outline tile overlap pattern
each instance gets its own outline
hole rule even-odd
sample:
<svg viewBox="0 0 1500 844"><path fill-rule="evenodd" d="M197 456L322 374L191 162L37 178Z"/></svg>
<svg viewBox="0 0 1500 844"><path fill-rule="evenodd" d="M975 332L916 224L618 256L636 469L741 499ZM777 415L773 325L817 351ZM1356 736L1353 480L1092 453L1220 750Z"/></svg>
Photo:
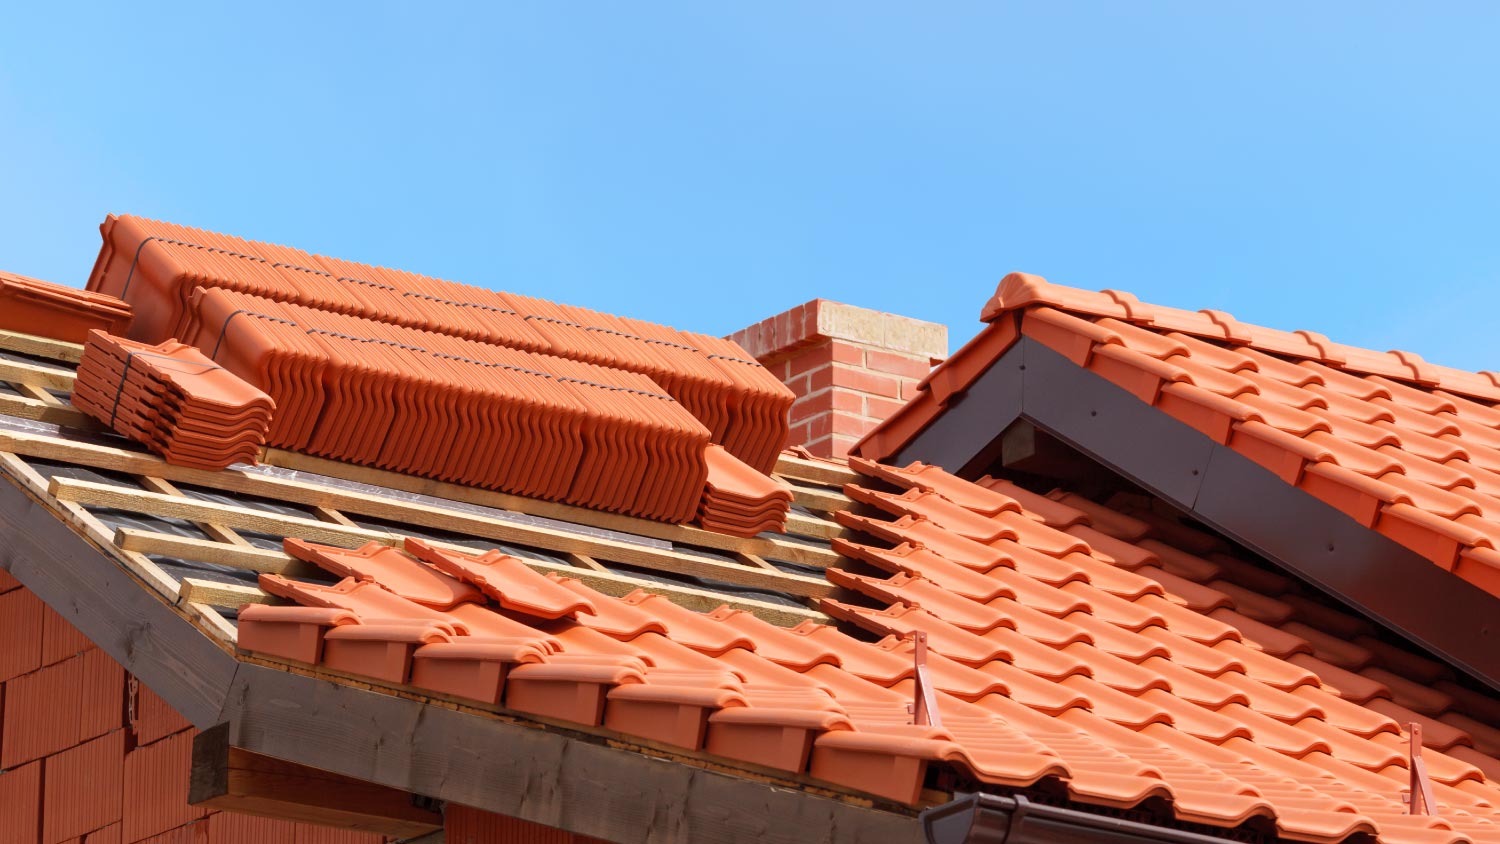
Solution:
<svg viewBox="0 0 1500 844"><path fill-rule="evenodd" d="M1258 825L1292 841L1335 842L1363 833L1394 843L1488 841L1499 838L1500 704L1457 683L1444 666L1384 643L1365 622L1318 602L1282 576L1230 555L1228 546L1140 500L1121 498L1106 506L1060 490L1043 496L996 477L972 484L920 463L903 469L857 460L850 465L868 478L845 489L862 507L838 518L866 538L836 543L850 565L827 573L846 592L822 605L844 628L809 622L787 630L740 611L692 612L644 591L615 599L562 576L541 576L498 552L462 555L411 539L403 551L373 544L353 551L288 541L286 551L343 579L331 587L262 574L261 586L292 605L244 607L240 616L240 647L265 656L299 662L801 775L897 801L916 802L933 765L997 788L1053 788L1075 801L1119 808L1160 805L1181 821L1220 826ZM1401 798L1407 779L1403 724L1422 723L1440 814L1407 816ZM915 694L912 631L929 635L928 671L937 690L940 725L915 726L907 709Z"/></svg>

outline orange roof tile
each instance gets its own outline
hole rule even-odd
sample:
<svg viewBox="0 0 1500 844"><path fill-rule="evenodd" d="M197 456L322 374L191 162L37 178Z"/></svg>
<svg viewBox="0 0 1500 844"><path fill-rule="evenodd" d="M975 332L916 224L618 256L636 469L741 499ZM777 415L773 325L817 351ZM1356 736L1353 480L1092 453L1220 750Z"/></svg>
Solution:
<svg viewBox="0 0 1500 844"><path fill-rule="evenodd" d="M0 329L42 336L69 342L83 343L91 329L122 334L131 324L132 310L129 304L112 296L78 289L0 271Z"/></svg>
<svg viewBox="0 0 1500 844"><path fill-rule="evenodd" d="M915 802L932 766L998 789L1054 785L1079 802L1126 809L1161 799L1179 821L1230 828L1259 819L1287 841L1338 842L1363 832L1389 843L1488 841L1498 827L1500 726L1493 701L1457 687L1404 680L1400 663L1423 661L1397 648L1342 641L1320 625L1341 616L1302 597L1293 582L1216 551L1216 563L1169 541L1164 525L1072 494L1039 495L1002 483L973 484L921 463L902 468L854 460L868 480L847 490L884 516L840 516L869 539L834 543L851 565L826 571L847 597L822 603L847 629L808 622L788 631L736 610L696 613L644 592L617 599L555 574L541 580L591 607L509 600L510 587L538 595L532 572L484 571L481 584L470 564L440 560L414 540L415 557L381 546L350 552L288 540L288 551L346 580L330 588L262 575L262 587L302 606L249 606L240 615L240 647L271 657L296 660L783 770L898 801ZM1405 723L1420 722L1439 808L1434 816L1405 815ZM915 725L906 708L915 695L912 631L928 634L928 676L937 689L937 720L930 726Z"/></svg>
<svg viewBox="0 0 1500 844"><path fill-rule="evenodd" d="M989 327L928 378L917 398L856 446L856 453L878 458L892 454L934 420L952 395L963 390L1018 337L1028 336L1270 470L1292 484L1493 595L1500 596L1500 394L1500 374L1468 372L1430 364L1410 352L1378 352L1341 345L1308 331L1287 332L1244 324L1217 310L1192 312L1147 304L1119 291L1090 292L1051 284L1038 277L1017 273L1006 276L982 314Z"/></svg>
<svg viewBox="0 0 1500 844"><path fill-rule="evenodd" d="M580 308L307 253L299 250L136 217L110 215L101 227L104 242L88 284L89 291L117 296L133 304L140 315L132 327L130 337L152 343L172 338L188 340L207 329L228 337L227 316L201 327L198 289L217 289L304 307L307 312L346 316L443 337L482 347L546 354L643 375L706 426L711 438L760 472L769 471L785 442L792 392L733 342ZM367 327L356 336L394 340ZM197 342L205 351L218 344L201 336ZM438 342L432 337L412 345L428 346Z"/></svg>

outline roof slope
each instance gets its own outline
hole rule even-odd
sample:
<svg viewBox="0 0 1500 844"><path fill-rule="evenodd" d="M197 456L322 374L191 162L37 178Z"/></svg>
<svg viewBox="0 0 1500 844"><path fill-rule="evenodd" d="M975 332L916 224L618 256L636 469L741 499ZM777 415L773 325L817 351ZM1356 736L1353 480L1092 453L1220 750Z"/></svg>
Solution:
<svg viewBox="0 0 1500 844"><path fill-rule="evenodd" d="M1051 284L1034 275L1007 275L982 313L989 326L926 381L921 395L859 445L855 452L878 458L898 452L1021 335L1030 337L1270 470L1285 480L1493 595L1500 595L1500 377L1432 365L1408 351L1382 353L1341 345L1309 331L1288 332L1246 325L1219 311L1190 312L1146 304L1118 291L1090 292Z"/></svg>
<svg viewBox="0 0 1500 844"><path fill-rule="evenodd" d="M851 591L820 606L850 631L810 621L785 630L736 609L697 614L644 591L614 599L565 576L535 574L499 552L476 557L410 541L403 552L376 544L352 551L288 541L287 551L344 580L329 587L262 574L263 588L298 605L249 607L240 615L240 645L257 653L456 696L810 777L915 804L933 763L993 787L1061 787L1073 800L1124 809L1164 800L1177 821L1216 826L1258 825L1291 840L1334 842L1365 832L1389 842L1476 841L1499 835L1500 777L1500 730L1476 720L1495 713L1451 681L1443 666L1379 643L1364 622L1310 602L1290 581L1224 554L1223 543L1147 511L1135 517L1063 492L1041 497L1000 479L971 484L927 465L896 469L856 459L867 479L844 490L883 516L839 512L840 522L872 539L835 542L849 566L826 569L828 580ZM1399 796L1407 780L1404 723L1424 724L1441 814L1408 816ZM915 726L906 708L915 698L912 631L927 633L940 725ZM1432 688L1400 676L1417 673L1436 683Z"/></svg>

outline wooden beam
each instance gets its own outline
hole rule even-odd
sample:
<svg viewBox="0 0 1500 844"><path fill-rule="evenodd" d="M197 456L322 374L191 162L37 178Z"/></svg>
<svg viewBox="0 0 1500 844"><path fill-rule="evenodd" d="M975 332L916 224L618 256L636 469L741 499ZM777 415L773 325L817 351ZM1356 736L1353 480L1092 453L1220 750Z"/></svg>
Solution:
<svg viewBox="0 0 1500 844"><path fill-rule="evenodd" d="M114 545L123 550L236 567L250 571L277 574L290 577L303 577L316 573L316 567L293 558L280 551L228 544L216 541L187 537L132 528L118 528L114 535Z"/></svg>
<svg viewBox="0 0 1500 844"><path fill-rule="evenodd" d="M202 807L377 834L402 839L424 835L443 828L443 816L410 793L231 747L228 742L228 724L209 729L194 737L188 803Z"/></svg>
<svg viewBox="0 0 1500 844"><path fill-rule="evenodd" d="M29 384L67 392L71 392L76 377L73 371L35 364L10 360L0 360L0 381L21 384Z"/></svg>
<svg viewBox="0 0 1500 844"><path fill-rule="evenodd" d="M828 617L817 610L774 603L676 584L645 581L610 571L595 563L594 567L565 565L522 557L522 562L543 574L554 573L575 579L604 594L621 597L641 589L661 595L681 606L706 613L722 606L748 611L771 623L791 627L806 621L829 623ZM315 568L278 551L241 547L130 528L120 528L115 536L117 546L130 551L156 554L290 576L303 576ZM194 585L188 594L231 602L220 606L238 606L249 593L208 590L199 592ZM467 553L471 548L434 541L435 546ZM353 546L363 543L355 541L343 544Z"/></svg>
<svg viewBox="0 0 1500 844"><path fill-rule="evenodd" d="M42 337L9 330L0 329L0 349L70 363L77 363L81 360L84 346L79 344Z"/></svg>
<svg viewBox="0 0 1500 844"><path fill-rule="evenodd" d="M32 397L0 394L0 415L45 422L61 426L92 431L104 430L104 427L90 417L70 406L46 402Z"/></svg>
<svg viewBox="0 0 1500 844"><path fill-rule="evenodd" d="M727 767L722 759L695 761L679 755L649 755L621 741L602 742L561 727L536 728L516 719L430 705L391 694L323 681L265 666L243 663L228 696L223 719L231 723L230 742L235 746L369 781L384 783L469 806L621 844L791 844L810 841L914 843L924 840L917 820L906 810L873 807L868 799L855 801L784 772L780 780L757 780Z"/></svg>
<svg viewBox="0 0 1500 844"><path fill-rule="evenodd" d="M801 506L811 510L828 513L848 509L853 506L854 502L839 490L834 490L823 487L804 485L800 483L790 483L795 502Z"/></svg>
<svg viewBox="0 0 1500 844"><path fill-rule="evenodd" d="M247 604L264 604L273 603L278 601L257 587L237 584L230 584L188 577L180 580L179 597L184 603L199 603L214 607L238 608Z"/></svg>
<svg viewBox="0 0 1500 844"><path fill-rule="evenodd" d="M741 551L808 565L837 565L839 557L827 549L810 547L805 544L768 537L743 538L730 536L685 525L671 524L476 488L335 461L277 449L265 449L261 457L263 463L349 481L575 523L688 545L726 551Z"/></svg>
<svg viewBox="0 0 1500 844"><path fill-rule="evenodd" d="M383 496L351 492L311 482L231 469L212 471L170 465L154 455L103 445L63 440L43 435L0 430L0 450L135 475L146 475L225 491L255 495L313 507L322 506L394 521L448 529L447 516L488 524L493 529L514 526L504 539L559 551L572 550L548 545L547 536L574 536L551 528L531 528L484 518L436 504L420 504ZM642 527L641 537L668 538L654 534L675 531L681 534L670 541L722 550L737 550L811 566L842 565L841 558L829 548L784 540L747 540L744 548L719 548L735 538L695 529L574 508L580 515L572 521L583 525L626 531ZM348 478L365 484L388 479L393 489L430 495L434 484L453 494L439 498L504 509L502 499L548 503L376 470L367 470L381 476L377 479ZM302 470L314 472L331 467L363 469L307 457L315 464ZM610 556L585 550L579 552L609 560ZM695 541L705 537L715 537L714 545ZM631 524L618 525L619 518Z"/></svg>
<svg viewBox="0 0 1500 844"><path fill-rule="evenodd" d="M860 475L836 462L804 458L784 452L779 457L774 471L777 475L813 484L841 488L844 484L857 481Z"/></svg>
<svg viewBox="0 0 1500 844"><path fill-rule="evenodd" d="M252 547L250 543L233 530L222 525L212 522L194 522L197 528L216 541L244 547ZM154 476L137 476L143 488L148 491L181 498L187 498L177 487L168 481Z"/></svg>
<svg viewBox="0 0 1500 844"><path fill-rule="evenodd" d="M369 515L442 529L487 539L531 545L555 551L585 554L594 558L751 587L769 589L801 597L828 597L834 589L825 579L782 573L772 573L656 547L570 533L546 527L496 521L485 517L406 502L387 502L329 491L350 500L351 507ZM213 522L239 529L347 546L351 537L385 538L393 535L242 507L135 490L114 485L54 477L48 490L53 496L88 506L108 507L197 522Z"/></svg>

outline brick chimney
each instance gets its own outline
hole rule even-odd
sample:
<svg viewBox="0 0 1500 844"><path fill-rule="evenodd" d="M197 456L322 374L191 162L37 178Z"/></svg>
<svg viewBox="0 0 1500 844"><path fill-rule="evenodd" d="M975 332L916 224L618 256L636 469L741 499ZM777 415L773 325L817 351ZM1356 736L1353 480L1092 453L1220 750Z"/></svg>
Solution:
<svg viewBox="0 0 1500 844"><path fill-rule="evenodd" d="M791 427L788 446L802 445L815 455L841 457L868 431L907 401L922 378L948 355L946 326L821 299L816 299L729 335L791 388L798 397L790 412Z"/></svg>

